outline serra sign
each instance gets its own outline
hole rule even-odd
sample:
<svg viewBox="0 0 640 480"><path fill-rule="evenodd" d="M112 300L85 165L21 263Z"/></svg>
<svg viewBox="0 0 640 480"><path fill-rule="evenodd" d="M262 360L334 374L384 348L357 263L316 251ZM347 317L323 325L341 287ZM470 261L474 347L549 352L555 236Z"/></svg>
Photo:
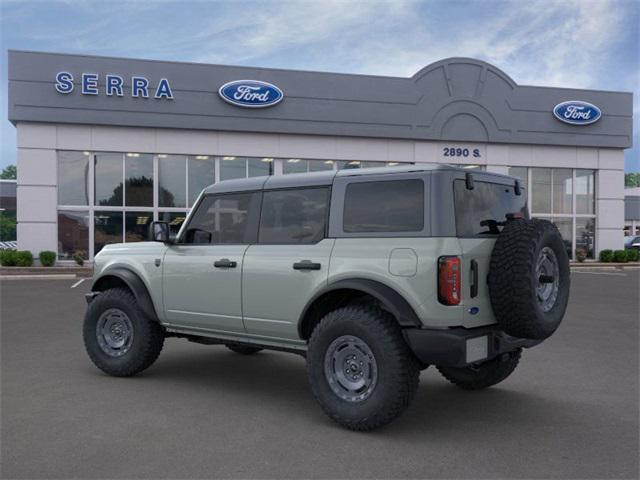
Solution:
<svg viewBox="0 0 640 480"><path fill-rule="evenodd" d="M132 97L149 98L151 90L155 99L173 99L173 94L169 81L165 78L161 78L154 90L150 88L150 82L146 77L140 76L131 76L130 93ZM106 74L104 78L104 94L108 96L116 96L120 97L124 96L124 81L123 77L113 74ZM82 73L80 80L80 88L82 95L100 95L99 79L99 75L94 73ZM63 71L56 74L55 88L59 93L68 94L72 93L75 89L74 78L71 73Z"/></svg>

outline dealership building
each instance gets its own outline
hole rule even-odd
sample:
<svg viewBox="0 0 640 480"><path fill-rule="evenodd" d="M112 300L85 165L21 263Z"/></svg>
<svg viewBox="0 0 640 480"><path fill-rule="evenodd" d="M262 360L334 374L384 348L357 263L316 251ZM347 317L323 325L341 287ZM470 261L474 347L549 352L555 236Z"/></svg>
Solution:
<svg viewBox="0 0 640 480"><path fill-rule="evenodd" d="M200 192L206 185L231 178L404 164L442 163L518 176L526 187L531 215L552 220L559 227L570 255L582 247L592 259L600 250L622 248L624 224L624 152L632 143L632 93L519 85L497 67L476 59L450 58L426 66L408 78L200 64L19 51L8 52L9 91L8 116L17 129L17 240L19 249L58 251L60 259L70 259L75 252L82 252L90 261L105 243L143 241L151 220L166 220L177 229Z"/></svg>

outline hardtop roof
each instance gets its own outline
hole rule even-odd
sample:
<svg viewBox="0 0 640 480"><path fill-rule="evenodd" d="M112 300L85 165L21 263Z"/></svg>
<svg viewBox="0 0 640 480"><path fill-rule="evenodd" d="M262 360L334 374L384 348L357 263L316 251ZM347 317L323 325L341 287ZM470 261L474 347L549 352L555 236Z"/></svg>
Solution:
<svg viewBox="0 0 640 480"><path fill-rule="evenodd" d="M375 175L390 175L414 172L439 171L454 171L466 173L473 173L474 177L480 178L511 179L516 179L510 176L476 169L466 169L446 164L415 164L403 166L365 168L359 169L350 169L290 174L278 176L264 176L220 181L205 188L205 194L234 192L303 187L325 186L332 185L336 177L349 177Z"/></svg>

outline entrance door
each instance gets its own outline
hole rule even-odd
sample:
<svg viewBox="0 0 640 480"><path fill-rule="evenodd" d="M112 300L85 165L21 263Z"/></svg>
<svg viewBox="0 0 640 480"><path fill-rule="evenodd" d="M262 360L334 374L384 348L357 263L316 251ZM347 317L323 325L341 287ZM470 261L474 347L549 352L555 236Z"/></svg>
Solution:
<svg viewBox="0 0 640 480"><path fill-rule="evenodd" d="M242 318L241 280L244 255L248 247L255 239L260 197L258 193L215 194L204 197L197 207L186 228L182 239L168 249L164 257L163 280L164 305L167 322L173 325L211 331L236 333L245 331Z"/></svg>
<svg viewBox="0 0 640 480"><path fill-rule="evenodd" d="M258 243L249 247L245 255L243 270L243 318L248 333L257 336L293 340L298 340L297 322L304 307L314 292L326 285L331 251L335 240L325 238L329 199L329 187L303 187L278 190L264 191Z"/></svg>

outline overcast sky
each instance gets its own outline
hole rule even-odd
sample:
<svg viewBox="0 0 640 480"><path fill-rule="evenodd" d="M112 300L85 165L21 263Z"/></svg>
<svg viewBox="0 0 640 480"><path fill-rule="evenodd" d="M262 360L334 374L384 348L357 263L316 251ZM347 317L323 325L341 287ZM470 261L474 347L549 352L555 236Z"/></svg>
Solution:
<svg viewBox="0 0 640 480"><path fill-rule="evenodd" d="M640 0L597 0L431 1L355 2L332 0L300 1L119 1L69 0L54 1L0 0L2 17L0 27L3 59L0 63L1 135L0 167L15 163L15 129L7 120L7 82L6 49L20 49L142 58L399 76L409 76L434 61L453 56L475 57L496 65L520 84L634 91L634 148L626 152L626 170L640 171L640 138L637 119L640 112L640 50L639 46Z"/></svg>

